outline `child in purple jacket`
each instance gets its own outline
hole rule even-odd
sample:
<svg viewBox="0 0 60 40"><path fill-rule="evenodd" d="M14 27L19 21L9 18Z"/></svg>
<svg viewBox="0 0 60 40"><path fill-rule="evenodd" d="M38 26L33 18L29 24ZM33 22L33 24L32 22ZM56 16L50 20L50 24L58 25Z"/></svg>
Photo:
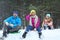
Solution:
<svg viewBox="0 0 60 40"><path fill-rule="evenodd" d="M36 15L36 11L35 10L31 10L30 14L26 16L26 20L30 23L29 24L26 29L27 30L23 33L22 37L25 38L27 33L30 31L28 30L34 30L36 27L37 32L38 30L39 37L40 39L40 37L42 33L41 34L40 24L40 20L38 16Z"/></svg>

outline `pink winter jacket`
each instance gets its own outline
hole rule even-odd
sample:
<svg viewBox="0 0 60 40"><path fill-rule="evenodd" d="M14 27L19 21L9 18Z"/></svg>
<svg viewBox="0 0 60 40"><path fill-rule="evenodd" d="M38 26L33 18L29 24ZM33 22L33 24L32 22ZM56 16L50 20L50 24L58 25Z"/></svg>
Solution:
<svg viewBox="0 0 60 40"><path fill-rule="evenodd" d="M39 27L40 27L40 18L38 18L38 20L36 24L36 28ZM30 21L30 15L27 15L26 18L27 21ZM33 24L32 23L32 25L33 25Z"/></svg>

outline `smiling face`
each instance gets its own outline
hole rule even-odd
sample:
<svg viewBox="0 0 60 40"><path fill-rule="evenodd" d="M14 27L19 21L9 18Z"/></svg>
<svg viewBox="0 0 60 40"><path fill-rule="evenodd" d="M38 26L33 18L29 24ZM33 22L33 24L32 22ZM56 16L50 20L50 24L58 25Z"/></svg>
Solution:
<svg viewBox="0 0 60 40"><path fill-rule="evenodd" d="M32 11L31 16L34 16L37 15L33 12Z"/></svg>
<svg viewBox="0 0 60 40"><path fill-rule="evenodd" d="M51 18L48 16L46 16L46 18Z"/></svg>
<svg viewBox="0 0 60 40"><path fill-rule="evenodd" d="M19 15L17 13L13 13L13 16L16 17Z"/></svg>

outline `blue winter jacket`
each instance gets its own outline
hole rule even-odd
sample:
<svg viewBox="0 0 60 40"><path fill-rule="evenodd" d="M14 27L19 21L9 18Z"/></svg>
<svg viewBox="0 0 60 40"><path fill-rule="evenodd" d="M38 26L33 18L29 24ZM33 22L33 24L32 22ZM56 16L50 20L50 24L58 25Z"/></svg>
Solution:
<svg viewBox="0 0 60 40"><path fill-rule="evenodd" d="M4 20L4 22L7 22L14 25L14 27L17 27L19 24L21 27L22 22L21 21L21 17L20 19L17 15L17 17L12 16Z"/></svg>

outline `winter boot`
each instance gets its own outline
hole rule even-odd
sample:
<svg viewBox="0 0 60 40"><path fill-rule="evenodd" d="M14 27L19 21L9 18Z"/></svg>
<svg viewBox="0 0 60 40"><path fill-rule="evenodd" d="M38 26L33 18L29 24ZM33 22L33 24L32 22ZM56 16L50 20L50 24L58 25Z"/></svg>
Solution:
<svg viewBox="0 0 60 40"><path fill-rule="evenodd" d="M39 38L41 38L42 33L39 33Z"/></svg>
<svg viewBox="0 0 60 40"><path fill-rule="evenodd" d="M5 30L3 33L3 37L7 37L7 32Z"/></svg>
<svg viewBox="0 0 60 40"><path fill-rule="evenodd" d="M23 32L25 33L21 36L24 38L26 38L26 36L27 32Z"/></svg>

